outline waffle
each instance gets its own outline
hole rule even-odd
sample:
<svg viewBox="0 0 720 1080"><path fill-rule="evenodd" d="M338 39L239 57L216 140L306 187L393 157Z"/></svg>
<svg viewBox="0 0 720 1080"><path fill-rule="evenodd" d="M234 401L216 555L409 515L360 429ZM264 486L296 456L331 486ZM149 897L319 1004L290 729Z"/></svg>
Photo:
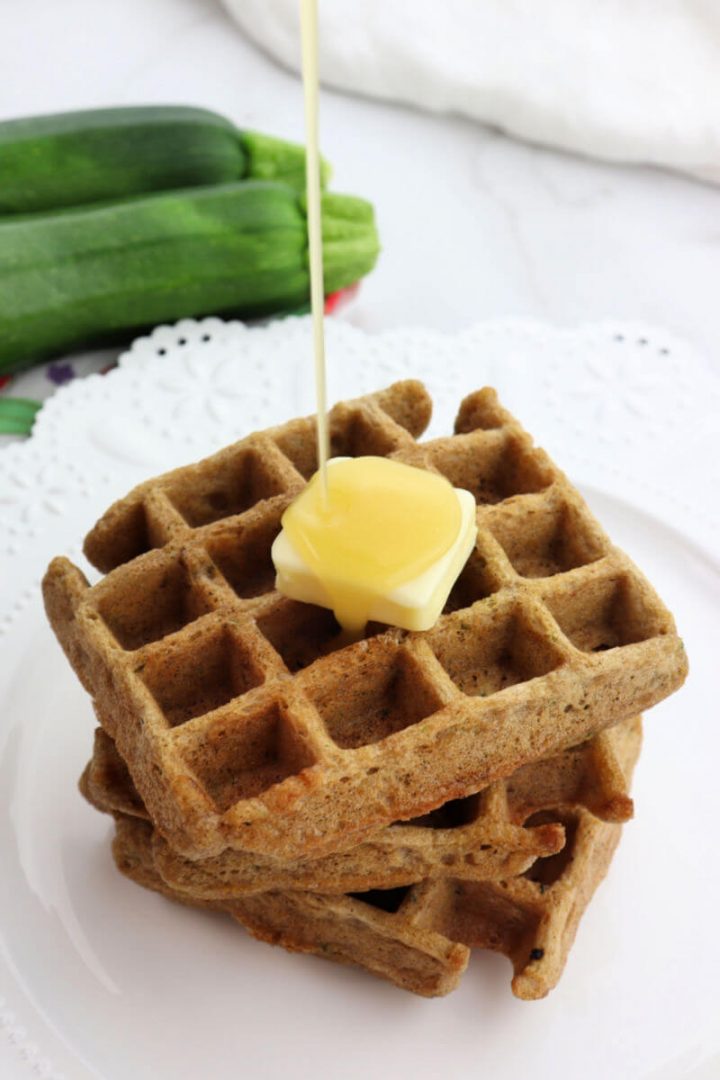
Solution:
<svg viewBox="0 0 720 1080"><path fill-rule="evenodd" d="M203 899L231 899L244 894L281 889L341 893L400 887L431 878L448 877L476 881L513 877L527 871L536 859L559 852L565 841L563 826L554 820L527 827L525 822L544 811L580 806L607 821L623 822L632 816L633 808L620 762L615 752L613 732L604 732L588 742L545 761L523 767L508 780L496 782L480 794L454 802L407 824L394 824L353 850L315 860L286 863L245 852L229 851L208 860L194 861L180 857L158 833L154 840L154 863L165 882L175 890ZM93 756L81 778L80 790L97 809L149 819L125 765L109 737L100 729L96 730Z"/></svg>
<svg viewBox="0 0 720 1080"><path fill-rule="evenodd" d="M628 558L612 546L576 491L487 388L463 400L452 437L417 443L431 406L421 384L407 382L332 409L330 420L332 454L383 454L438 471L477 497L478 541L435 628L423 634L370 626L366 639L343 649L332 613L287 599L274 592L270 548L285 508L313 471L316 450L313 419L295 421L247 439L202 462L143 484L107 512L87 537L86 555L108 575L93 588L67 559L54 559L44 579L45 603L54 630L96 706L101 723L115 740L153 820L176 851L194 860L215 856L229 848L285 859L316 858L356 846L393 822L410 819L476 792L533 760L557 753L654 704L679 687L686 674L686 657L669 612Z"/></svg>
<svg viewBox="0 0 720 1080"><path fill-rule="evenodd" d="M119 869L135 881L180 902L227 911L255 936L293 951L311 953L340 962L358 965L408 990L430 997L447 993L459 983L472 947L492 949L507 955L513 964L512 992L522 1000L545 997L561 977L581 916L606 872L623 826L602 822L583 807L564 804L544 815L559 818L566 827L567 844L560 853L538 860L524 876L498 882L471 882L450 878L428 881L408 888L376 890L348 896L282 891L253 894L232 900L202 900L171 888L159 874L154 856L154 829L149 822L119 814L113 851ZM640 748L641 728L639 719L612 729L608 736L628 781Z"/></svg>

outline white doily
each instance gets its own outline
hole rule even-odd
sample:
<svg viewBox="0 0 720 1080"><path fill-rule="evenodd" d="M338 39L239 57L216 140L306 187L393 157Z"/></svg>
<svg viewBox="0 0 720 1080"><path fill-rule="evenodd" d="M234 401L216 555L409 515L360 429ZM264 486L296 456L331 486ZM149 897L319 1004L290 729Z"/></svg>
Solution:
<svg viewBox="0 0 720 1080"><path fill-rule="evenodd" d="M698 542L715 551L720 523L720 462L716 450L720 437L720 380L688 345L643 326L601 324L566 330L531 322L484 323L454 335L407 329L370 336L343 322L328 320L329 393L332 400L355 396L412 375L426 382L436 404L430 434L449 432L457 402L470 390L490 383L538 440L578 483L613 493L670 522L680 517ZM251 431L314 410L309 318L291 318L258 328L212 318L160 328L134 343L113 372L76 381L56 393L41 410L31 439L0 450L0 552L12 565L0 602L0 627L33 591L50 556L77 547L85 532L110 501L147 476L207 454Z"/></svg>
<svg viewBox="0 0 720 1080"><path fill-rule="evenodd" d="M683 531L710 553L718 553L720 467L716 450L720 433L720 380L691 348L660 331L629 325L595 325L567 331L529 322L489 323L452 335L405 329L370 336L345 323L327 320L330 397L335 400L376 389L397 379L416 376L426 381L436 403L430 434L449 431L457 404L465 393L484 384L496 385L503 401L582 487L608 493ZM147 476L207 454L248 432L313 410L310 324L308 318L293 318L257 329L213 319L161 328L136 342L111 373L75 381L46 402L31 439L0 450L0 549L3 566L0 635L12 702L12 666L30 641L40 579L51 556L65 552L79 560L82 537L109 503ZM39 1013L29 1005L14 974L0 962L0 1073L10 1044L18 1050L17 1075L58 1078L65 1051ZM0 746L7 734L0 725Z"/></svg>

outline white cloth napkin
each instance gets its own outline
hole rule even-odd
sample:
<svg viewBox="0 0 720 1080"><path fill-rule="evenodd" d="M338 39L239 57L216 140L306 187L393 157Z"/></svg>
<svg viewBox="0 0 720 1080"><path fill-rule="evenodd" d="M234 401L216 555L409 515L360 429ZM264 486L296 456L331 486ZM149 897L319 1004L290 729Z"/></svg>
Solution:
<svg viewBox="0 0 720 1080"><path fill-rule="evenodd" d="M321 78L327 85L442 112L461 113L528 140L614 161L654 163L683 171L720 184L720 0L398 0L320 0ZM225 6L249 36L286 66L299 70L299 0L224 0Z"/></svg>

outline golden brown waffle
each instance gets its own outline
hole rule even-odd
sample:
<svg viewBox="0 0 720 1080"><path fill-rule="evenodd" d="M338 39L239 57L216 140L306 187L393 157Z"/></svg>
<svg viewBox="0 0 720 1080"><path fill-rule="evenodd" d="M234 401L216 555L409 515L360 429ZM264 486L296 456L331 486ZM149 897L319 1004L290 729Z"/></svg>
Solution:
<svg viewBox="0 0 720 1080"><path fill-rule="evenodd" d="M157 872L153 858L153 826L148 822L121 814L116 816L116 833L113 844L113 854L119 870L137 883L187 905L225 911L260 940L281 945L289 951L309 953L339 962L359 966L408 990L428 997L445 995L456 987L468 963L469 949L463 945L451 942L441 934L407 925L376 907L375 897L370 903L344 896L323 896L312 893L274 892L250 895L237 901L214 901L194 899L169 887Z"/></svg>
<svg viewBox="0 0 720 1080"><path fill-rule="evenodd" d="M147 822L120 814L113 849L119 869L137 882L182 902L228 911L255 936L293 951L306 952L362 967L406 989L429 997L447 993L456 986L468 961L470 947L494 949L508 956L514 967L513 992L522 999L542 998L555 986L562 973L582 914L608 867L623 826L602 822L582 807L564 805L549 813L565 823L568 843L560 853L539 860L524 876L499 882L469 882L450 878L427 882L407 888L377 890L353 896L339 896L277 891L222 901L202 900L172 889L160 876L154 857L153 827ZM628 781L640 748L641 726L639 718L606 733Z"/></svg>
<svg viewBox="0 0 720 1080"><path fill-rule="evenodd" d="M480 794L451 803L415 821L390 826L352 850L316 860L286 863L251 853L228 851L208 860L194 861L181 857L157 834L154 843L155 865L166 883L176 890L204 899L231 899L246 893L283 889L335 893L397 887L440 876L475 881L513 877L529 869L536 859L557 853L564 845L564 829L557 821L527 827L524 822L543 811L557 812L565 807L583 807L603 819L621 822L632 816L632 800L628 797L626 780L614 749L614 735L605 731L588 742L549 759L523 767L508 780L496 782ZM81 792L97 809L148 818L125 765L109 737L100 729L96 731L93 755L80 781Z"/></svg>
<svg viewBox="0 0 720 1080"><path fill-rule="evenodd" d="M411 381L331 410L330 421L333 454L384 454L440 472L477 496L478 543L449 598L445 613L429 633L377 632L353 646L340 649L331 613L275 594L270 549L283 511L314 469L315 440L313 420L295 421L238 443L213 457L143 485L109 510L89 535L85 551L101 568L116 567L94 588L67 559L54 559L43 582L46 607L57 636L96 704L101 723L116 741L150 814L173 847L192 859L211 857L230 847L286 859L319 856L355 846L387 825L471 794L526 763L558 752L658 702L682 683L687 662L671 616L629 559L612 546L570 483L498 402L491 389L471 394L461 405L454 436L418 445L415 440L430 413L423 386Z"/></svg>

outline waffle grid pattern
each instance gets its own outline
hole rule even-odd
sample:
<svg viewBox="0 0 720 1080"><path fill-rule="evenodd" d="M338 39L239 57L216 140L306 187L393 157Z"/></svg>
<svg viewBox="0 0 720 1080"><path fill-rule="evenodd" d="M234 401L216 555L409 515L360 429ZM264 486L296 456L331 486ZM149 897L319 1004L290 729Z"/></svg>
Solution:
<svg viewBox="0 0 720 1080"><path fill-rule="evenodd" d="M604 821L622 822L631 818L633 810L622 765L614 746L618 736L612 730L552 758L526 766L505 781L498 781L477 795L453 802L424 817L390 826L353 850L317 860L282 863L271 857L231 850L211 859L195 861L182 858L157 834L154 843L154 859L164 880L175 889L205 899L230 899L247 893L281 889L335 893L399 887L439 876L474 881L507 878L526 872L536 859L556 854L565 844L564 826L551 816L533 825L534 816L568 805L581 806ZM99 810L149 819L126 768L111 739L100 729L96 730L93 755L79 783L84 796Z"/></svg>
<svg viewBox="0 0 720 1080"><path fill-rule="evenodd" d="M685 657L670 615L632 563L611 544L569 482L487 389L464 399L451 437L418 444L431 405L419 383L400 383L381 393L336 407L329 416L334 455L385 454L441 473L477 497L478 542L436 626L424 635L371 626L366 641L333 652L336 625L330 613L291 601L274 593L270 549L284 510L315 467L313 420L300 420L249 438L205 461L149 482L110 509L87 538L86 554L107 576L92 589L68 560L54 560L44 582L46 605L57 635L94 700L100 721L117 743L151 816L174 847L189 858L206 858L231 848L293 859L348 849L390 824L475 792L528 762L571 746L655 703L678 686L685 674Z"/></svg>
<svg viewBox="0 0 720 1080"><path fill-rule="evenodd" d="M584 805L574 802L575 790L558 788L554 807L544 815L565 822L566 842L561 852L538 860L524 875L501 881L468 881L451 877L425 881L407 888L385 888L353 895L332 896L294 891L259 893L230 900L210 900L179 891L162 876L163 861L157 859L157 837L149 823L122 814L116 815L115 859L120 869L135 881L184 903L226 911L258 938L291 949L361 966L411 991L428 996L443 995L456 987L466 966L471 948L493 949L507 955L514 967L513 993L524 1000L544 997L560 979L582 914L606 872L621 833L621 825L599 821ZM641 745L641 723L639 718L615 727L602 737L610 743L626 789ZM530 765L493 794L512 803L514 786L517 813L528 808L527 797L537 783L536 765ZM557 765L547 761L538 765L552 773Z"/></svg>

